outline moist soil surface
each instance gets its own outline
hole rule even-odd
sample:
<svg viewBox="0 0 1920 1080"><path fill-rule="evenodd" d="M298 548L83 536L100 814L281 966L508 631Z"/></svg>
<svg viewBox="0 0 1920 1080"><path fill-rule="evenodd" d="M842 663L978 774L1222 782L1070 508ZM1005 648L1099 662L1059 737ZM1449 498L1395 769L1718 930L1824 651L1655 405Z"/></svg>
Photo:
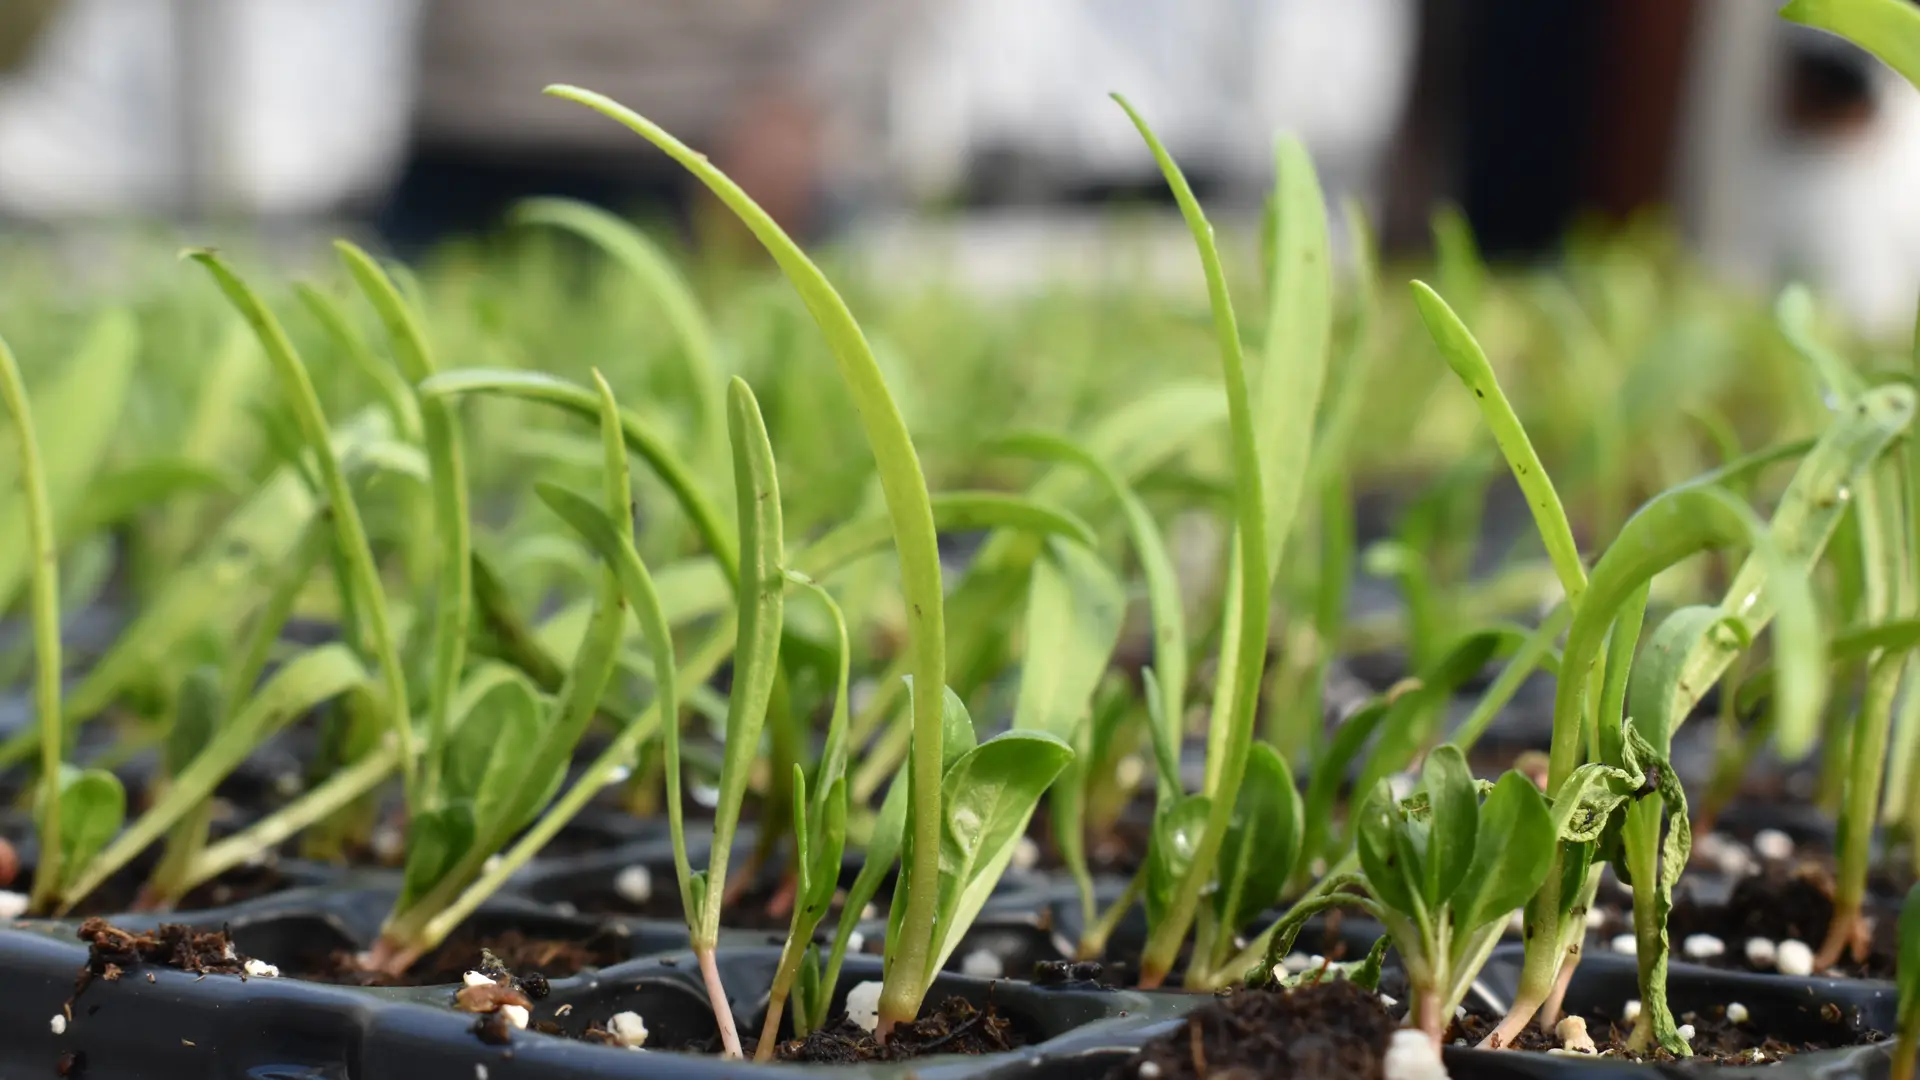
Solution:
<svg viewBox="0 0 1920 1080"><path fill-rule="evenodd" d="M1810 859L1796 864L1770 863L1759 873L1739 879L1725 904L1702 904L1687 892L1683 878L1667 923L1675 960L1724 969L1775 971L1773 967L1757 968L1748 962L1744 942L1757 937L1773 941L1800 940L1817 951L1826 937L1833 910L1833 883L1830 873ZM1892 979L1897 949L1897 909L1870 896L1867 903L1871 927L1869 947L1863 962L1847 955L1830 970L1848 978ZM1684 955L1684 941L1693 934L1707 934L1719 938L1726 948L1722 955L1700 958ZM1600 931L1608 937L1633 932L1631 910L1609 905Z"/></svg>
<svg viewBox="0 0 1920 1080"><path fill-rule="evenodd" d="M589 968L604 967L630 958L626 936L610 929L587 939L577 940L531 937L517 930L480 935L460 930L398 977L362 969L357 953L341 950L330 953L324 967L286 972L291 976L324 983L366 986L424 986L462 983L466 971L496 968L515 972L523 982L538 977L548 979L566 978Z"/></svg>
<svg viewBox="0 0 1920 1080"><path fill-rule="evenodd" d="M1689 1012L1679 1017L1677 1022L1695 1027L1690 1061L1729 1065L1764 1065L1798 1054L1883 1041L1887 1036L1877 1032L1852 1033L1836 1014L1831 1023L1811 1022L1796 1024L1791 1039L1757 1016L1738 1024L1727 1019L1723 1005L1710 1014ZM1672 1062L1681 1059L1662 1049L1643 1054L1627 1049L1632 1024L1593 1011L1585 1014L1588 1032L1600 1054L1638 1061ZM1446 1038L1456 1045L1478 1045L1497 1025L1500 1018L1475 1010L1450 1026ZM1508 1049L1543 1052L1561 1047L1560 1040L1530 1024Z"/></svg>
<svg viewBox="0 0 1920 1080"><path fill-rule="evenodd" d="M774 1059L785 1062L836 1064L903 1061L934 1055L979 1055L1003 1052L1026 1045L1030 1041L1012 1021L998 1013L990 1000L983 1010L960 997L950 997L937 1008L924 1014L910 1026L896 1027L885 1045L843 1015L802 1039L783 1041L775 1050Z"/></svg>
<svg viewBox="0 0 1920 1080"><path fill-rule="evenodd" d="M1289 990L1244 990L1217 999L1195 1010L1180 1028L1152 1042L1108 1074L1108 1080L1137 1080L1144 1075L1166 1080L1287 1080L1383 1080L1386 1049L1398 1024L1375 994L1343 979Z"/></svg>

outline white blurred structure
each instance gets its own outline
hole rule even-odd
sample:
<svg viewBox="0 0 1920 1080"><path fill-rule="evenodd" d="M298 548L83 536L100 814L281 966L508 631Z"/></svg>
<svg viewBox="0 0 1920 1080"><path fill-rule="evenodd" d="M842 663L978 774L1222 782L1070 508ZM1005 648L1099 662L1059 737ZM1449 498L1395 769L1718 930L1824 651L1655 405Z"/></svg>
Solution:
<svg viewBox="0 0 1920 1080"><path fill-rule="evenodd" d="M1829 35L1779 21L1772 6L1736 0L1705 0L1700 7L1699 44L1690 91L1681 194L1682 213L1702 253L1723 272L1764 288L1802 279L1841 306L1864 332L1899 338L1912 330L1920 291L1920 92L1884 65ZM1786 68L1795 50L1857 67L1865 76L1866 102L1862 118L1795 128L1784 105Z"/></svg>
<svg viewBox="0 0 1920 1080"><path fill-rule="evenodd" d="M1131 125L1106 95L1113 90L1128 95L1187 169L1256 193L1271 182L1273 134L1290 129L1308 144L1329 190L1371 195L1401 110L1417 28L1416 0L1047 0L970 0L933 6L915 39L897 52L892 64L891 148L900 177L915 195L940 195L960 184L971 162L984 153L1004 152L1020 159L1052 185L1149 178L1155 171Z"/></svg>
<svg viewBox="0 0 1920 1080"><path fill-rule="evenodd" d="M21 69L0 78L0 213L41 220L194 211L289 216L328 214L350 200L376 193L394 179L411 117L417 0L64 0Z"/></svg>

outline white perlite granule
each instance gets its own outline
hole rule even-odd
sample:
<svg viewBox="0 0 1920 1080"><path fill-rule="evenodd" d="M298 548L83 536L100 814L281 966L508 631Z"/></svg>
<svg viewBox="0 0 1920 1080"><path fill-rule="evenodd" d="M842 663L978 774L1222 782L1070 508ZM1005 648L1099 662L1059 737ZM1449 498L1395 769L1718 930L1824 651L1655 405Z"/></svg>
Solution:
<svg viewBox="0 0 1920 1080"><path fill-rule="evenodd" d="M1731 1002L1726 1007L1726 1017L1728 1021L1737 1024L1744 1024L1751 1017L1748 1008L1739 1002Z"/></svg>
<svg viewBox="0 0 1920 1080"><path fill-rule="evenodd" d="M1707 959L1722 956L1726 950L1724 942L1716 936L1702 933L1687 935L1683 943L1683 951L1686 956L1693 959Z"/></svg>
<svg viewBox="0 0 1920 1080"><path fill-rule="evenodd" d="M1633 934L1622 934L1615 937L1612 941L1610 947L1616 953L1628 956L1634 956L1637 952L1637 940Z"/></svg>
<svg viewBox="0 0 1920 1080"><path fill-rule="evenodd" d="M1754 937L1747 940L1744 947L1744 951L1749 964L1756 968L1770 968L1774 966L1777 953L1776 945L1770 938Z"/></svg>
<svg viewBox="0 0 1920 1080"><path fill-rule="evenodd" d="M876 1031L878 1019L878 1006L883 984L877 981L867 981L857 985L847 994L846 1009L848 1019L868 1032Z"/></svg>
<svg viewBox="0 0 1920 1080"><path fill-rule="evenodd" d="M652 895L652 876L648 867L636 864L625 867L615 876L614 887L617 894L630 903L637 905L644 904L649 901Z"/></svg>
<svg viewBox="0 0 1920 1080"><path fill-rule="evenodd" d="M493 985L495 980L478 971L468 970L463 975L463 984L468 987L475 987Z"/></svg>
<svg viewBox="0 0 1920 1080"><path fill-rule="evenodd" d="M1687 1042L1691 1042L1696 1037L1696 1030L1693 1024L1683 1024L1678 1027L1677 1032L1680 1037Z"/></svg>
<svg viewBox="0 0 1920 1080"><path fill-rule="evenodd" d="M989 950L979 949L968 953L962 960L962 973L977 978L998 979L1004 975L1004 965L1000 957Z"/></svg>
<svg viewBox="0 0 1920 1080"><path fill-rule="evenodd" d="M525 1007L513 1004L500 1005L500 1011L515 1028L524 1029L528 1026L530 1018L529 1010Z"/></svg>
<svg viewBox="0 0 1920 1080"><path fill-rule="evenodd" d="M246 975L261 978L277 978L281 975L277 966L255 958L248 958L243 965L243 970Z"/></svg>
<svg viewBox="0 0 1920 1080"><path fill-rule="evenodd" d="M1776 956L1776 968L1782 974L1793 976L1811 976L1814 972L1814 954L1810 946L1792 938L1779 943Z"/></svg>
<svg viewBox="0 0 1920 1080"><path fill-rule="evenodd" d="M25 914L30 904L30 897L24 893L4 890L0 890L0 920L9 920L16 919Z"/></svg>
<svg viewBox="0 0 1920 1080"><path fill-rule="evenodd" d="M50 1024L51 1033L56 1036L65 1035L69 1023L64 1013L56 1013L51 1017Z"/></svg>
<svg viewBox="0 0 1920 1080"><path fill-rule="evenodd" d="M640 1014L632 1011L623 1011L612 1015L607 1024L607 1030L622 1045L632 1049L641 1049L648 1038L649 1032Z"/></svg>
<svg viewBox="0 0 1920 1080"><path fill-rule="evenodd" d="M1022 871L1032 870L1039 863L1041 854L1039 847L1032 839L1024 836L1017 841L1015 849L1010 861L1014 869Z"/></svg>
<svg viewBox="0 0 1920 1080"><path fill-rule="evenodd" d="M1763 829L1756 834L1753 844L1754 851L1764 858L1772 860L1785 860L1791 858L1795 849L1795 844L1791 837L1777 829Z"/></svg>
<svg viewBox="0 0 1920 1080"><path fill-rule="evenodd" d="M1449 1076L1438 1049L1424 1032L1417 1029L1401 1028L1393 1033L1384 1060L1384 1073L1387 1080L1448 1080Z"/></svg>
<svg viewBox="0 0 1920 1080"><path fill-rule="evenodd" d="M1637 999L1630 999L1625 1003L1622 1014L1623 1021L1631 1023L1637 1020L1642 1010L1642 1002Z"/></svg>
<svg viewBox="0 0 1920 1080"><path fill-rule="evenodd" d="M1589 1032L1585 1019L1575 1014L1563 1018L1555 1028L1555 1033L1563 1048L1570 1051L1589 1054L1597 1053L1597 1047Z"/></svg>

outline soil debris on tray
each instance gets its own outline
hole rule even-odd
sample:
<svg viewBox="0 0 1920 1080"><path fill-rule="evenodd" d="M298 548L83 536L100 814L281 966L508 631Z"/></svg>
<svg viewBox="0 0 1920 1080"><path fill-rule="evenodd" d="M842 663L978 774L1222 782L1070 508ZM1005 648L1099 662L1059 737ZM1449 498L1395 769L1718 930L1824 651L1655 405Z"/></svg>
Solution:
<svg viewBox="0 0 1920 1080"><path fill-rule="evenodd" d="M102 917L91 917L82 923L77 936L89 946L89 956L76 981L76 998L95 978L109 982L118 981L126 971L144 964L172 968L194 974L221 974L245 976L247 958L237 953L226 930L203 932L182 924L163 924L153 931L135 933L115 927Z"/></svg>
<svg viewBox="0 0 1920 1080"><path fill-rule="evenodd" d="M1139 1080L1142 1076L1167 1080L1251 1080L1255 1078L1315 1080L1384 1080L1386 1051L1398 1025L1377 994L1346 980L1338 979L1287 990L1249 989L1221 997L1195 1010L1181 1028L1152 1042L1108 1073L1108 1080Z"/></svg>
<svg viewBox="0 0 1920 1080"><path fill-rule="evenodd" d="M775 1050L776 1061L840 1064L902 1061L938 1054L983 1055L1008 1051L1028 1044L1016 1027L989 1002L983 1010L961 997L950 997L936 1009L924 1014L911 1025L896 1027L885 1045L844 1015L803 1039L787 1040Z"/></svg>
<svg viewBox="0 0 1920 1080"><path fill-rule="evenodd" d="M1662 1049L1643 1054L1626 1049L1633 1024L1592 1010L1584 1014L1588 1032L1599 1050L1596 1056L1648 1062L1688 1061L1738 1066L1771 1064L1798 1054L1883 1041L1887 1036L1874 1030L1851 1031L1836 1015L1816 1017L1812 1014L1785 1025L1756 1016L1736 1023L1721 1006L1707 1013L1689 1011L1677 1018L1683 1026L1692 1028L1692 1059L1682 1059ZM1498 1024L1499 1018L1469 1006L1469 1013L1451 1026L1446 1037L1455 1044L1476 1045ZM1530 1024L1507 1049L1544 1053L1561 1047L1558 1038Z"/></svg>
<svg viewBox="0 0 1920 1080"><path fill-rule="evenodd" d="M628 940L618 927L611 926L592 936L575 940L530 936L516 929L490 934L458 932L399 977L364 969L357 953L343 950L332 953L326 969L301 974L314 981L360 986L420 986L460 983L466 972L513 973L518 985L536 999L545 994L531 992L535 986L545 987L547 979L568 977L590 968L604 967L629 958Z"/></svg>

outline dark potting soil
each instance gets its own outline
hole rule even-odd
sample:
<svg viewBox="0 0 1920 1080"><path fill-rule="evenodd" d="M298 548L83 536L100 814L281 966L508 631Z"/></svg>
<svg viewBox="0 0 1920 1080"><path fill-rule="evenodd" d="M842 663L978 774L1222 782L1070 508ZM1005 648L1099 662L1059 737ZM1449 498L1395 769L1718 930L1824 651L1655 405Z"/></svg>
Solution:
<svg viewBox="0 0 1920 1080"><path fill-rule="evenodd" d="M1194 1011L1183 1026L1151 1043L1108 1073L1108 1080L1135 1080L1146 1074L1165 1080L1251 1080L1255 1078L1317 1080L1383 1080L1386 1049L1398 1024L1375 994L1343 979L1284 991L1246 990L1218 998Z"/></svg>
<svg viewBox="0 0 1920 1080"><path fill-rule="evenodd" d="M1725 904L1702 903L1691 895L1683 878L1667 923L1675 959L1728 970L1776 970L1771 967L1756 967L1748 961L1744 943L1756 937L1772 941L1799 940L1817 951L1826 938L1833 911L1833 879L1826 869L1813 860L1791 864L1770 862L1758 873L1737 880ZM1831 970L1848 978L1892 979L1897 952L1897 909L1869 897L1870 938L1864 961L1847 954ZM1718 956L1699 958L1683 955L1684 941L1694 933L1719 937L1726 950ZM1633 932L1631 909L1609 905L1601 930L1607 935Z"/></svg>
<svg viewBox="0 0 1920 1080"><path fill-rule="evenodd" d="M1786 1038L1755 1017L1738 1024L1728 1019L1723 1005L1706 1014L1687 1011L1677 1022L1694 1026L1691 1059L1681 1059L1667 1051L1657 1049L1644 1055L1627 1049L1633 1024L1592 1011L1584 1015L1588 1033L1596 1045L1597 1054L1637 1061L1670 1062L1681 1060L1727 1065L1766 1065L1797 1054L1879 1042L1888 1037L1875 1031L1850 1032L1835 1006L1830 1025L1799 1025L1798 1038ZM1466 1016L1450 1025L1446 1038L1457 1044L1476 1046L1498 1025L1499 1018L1470 1007ZM1546 1053L1561 1046L1559 1039L1531 1024L1506 1049Z"/></svg>
<svg viewBox="0 0 1920 1080"><path fill-rule="evenodd" d="M836 1064L903 1061L939 1054L980 1055L1003 1052L1023 1046L1030 1041L1013 1022L999 1013L990 1000L983 1010L961 997L952 997L911 1024L895 1028L884 1046L870 1033L843 1016L804 1038L782 1042L773 1053L776 1060L785 1062Z"/></svg>
<svg viewBox="0 0 1920 1080"><path fill-rule="evenodd" d="M625 937L612 929L582 940L531 937L515 929L483 936L460 930L398 977L363 969L358 954L348 951L330 952L326 965L313 970L290 971L286 974L316 982L365 986L423 986L461 983L466 971L512 971L523 984L535 979L567 978L589 968L604 967L628 959L629 951Z"/></svg>

